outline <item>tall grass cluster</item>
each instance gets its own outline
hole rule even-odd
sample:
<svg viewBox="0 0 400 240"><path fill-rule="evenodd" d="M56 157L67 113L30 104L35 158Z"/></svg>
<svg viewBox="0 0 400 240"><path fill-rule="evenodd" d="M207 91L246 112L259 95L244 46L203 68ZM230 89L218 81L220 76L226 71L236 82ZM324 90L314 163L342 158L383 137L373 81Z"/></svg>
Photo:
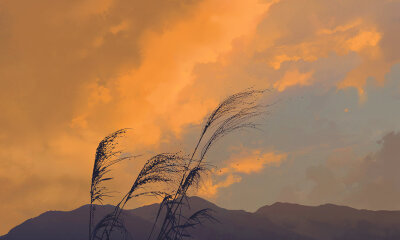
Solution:
<svg viewBox="0 0 400 240"><path fill-rule="evenodd" d="M210 149L216 142L232 132L247 128L257 129L255 119L266 112L266 107L259 104L260 98L265 91L250 89L229 96L216 107L206 119L195 146L192 151L186 154L182 152L172 153L160 153L147 160L133 182L130 188L110 213L106 215L96 223L93 222L97 203L103 204L104 198L110 195L110 192L104 184L112 178L111 172L114 165L124 160L133 158L117 150L118 139L126 134L128 129L121 129L104 138L97 147L92 175L90 193L89 232L89 240L109 240L117 236L127 239L132 238L124 225L121 214L125 206L131 199L143 196L151 196L160 199L160 205L151 230L148 236L148 240L178 240L191 237L190 230L204 221L216 221L210 209L199 209L189 216L184 215L182 208L188 201L188 193L189 189L197 187L202 176L208 169L205 159ZM154 188L154 184L165 185L165 188Z"/></svg>

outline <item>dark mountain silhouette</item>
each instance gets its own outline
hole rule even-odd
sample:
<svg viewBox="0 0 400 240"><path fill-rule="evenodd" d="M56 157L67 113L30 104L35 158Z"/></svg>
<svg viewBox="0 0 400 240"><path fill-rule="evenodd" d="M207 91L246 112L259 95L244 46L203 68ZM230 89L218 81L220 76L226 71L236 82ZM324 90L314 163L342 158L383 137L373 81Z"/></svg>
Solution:
<svg viewBox="0 0 400 240"><path fill-rule="evenodd" d="M381 211L359 210L348 207L335 205L331 204L327 204L315 207L284 203L276 203L270 206L265 206L256 211L255 215L263 216L269 219L275 224L305 236L309 236L315 239L338 240L345 240L400 239L400 211Z"/></svg>
<svg viewBox="0 0 400 240"><path fill-rule="evenodd" d="M227 210L198 197L191 197L184 211L187 214L203 208L209 208L214 211L213 215L219 222L206 222L191 231L194 239L201 240L229 240L250 239L259 240L263 239L284 240L359 240L400 239L400 211L377 211L361 210L329 204L313 207L287 203L276 203L270 206L265 206L253 213L240 210ZM86 205L70 212L50 211L28 220L13 229L6 235L0 237L1 240L86 240L88 235L87 231L89 206ZM153 221L158 209L158 203L131 210L125 210L123 219L134 239L147 239L147 234L151 229ZM113 210L111 205L97 206L96 213L99 217Z"/></svg>

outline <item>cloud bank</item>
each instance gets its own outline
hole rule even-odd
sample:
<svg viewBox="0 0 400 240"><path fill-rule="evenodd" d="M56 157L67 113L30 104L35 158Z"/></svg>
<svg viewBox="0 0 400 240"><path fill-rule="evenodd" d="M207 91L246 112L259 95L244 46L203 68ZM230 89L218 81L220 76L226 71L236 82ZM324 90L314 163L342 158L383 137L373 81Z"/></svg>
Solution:
<svg viewBox="0 0 400 240"><path fill-rule="evenodd" d="M324 0L218 1L213 0L169 1L86 0L82 1L18 1L5 0L0 3L0 157L0 180L5 187L0 189L1 209L9 218L0 220L0 234L27 218L50 209L71 209L87 202L88 176L97 142L105 135L119 128L132 127L134 131L129 139L129 150L135 152L157 151L177 142L189 148L194 132L205 116L223 97L250 86L273 89L265 101L276 102L265 122L265 133L253 135L240 135L240 139L227 139L220 147L222 153L214 152L209 161L220 161L224 174L215 173L208 181L210 195L226 207L253 209L267 203L283 199L305 203L315 203L328 200L374 208L397 207L394 202L372 199L368 204L362 201L378 186L380 191L396 193L397 186L390 183L391 179L381 179L377 176L395 163L377 149L372 161L365 159L361 165L354 163L377 147L375 142L389 132L398 130L400 116L395 110L400 98L398 65L400 58L399 10L400 2L395 0L359 0L337 1ZM336 171L333 166L325 163L340 148L355 153L348 158L349 169ZM243 140L243 155L236 155L229 151L230 145L239 146ZM140 162L134 162L120 175L129 177ZM243 193L255 196L246 202L235 200ZM386 152L385 144L397 141L384 138L381 152ZM263 183L261 187L246 188L246 184ZM365 171L372 177L367 182ZM371 161L382 162L376 167ZM363 169L364 174L353 169ZM67 196L61 192L74 193Z"/></svg>

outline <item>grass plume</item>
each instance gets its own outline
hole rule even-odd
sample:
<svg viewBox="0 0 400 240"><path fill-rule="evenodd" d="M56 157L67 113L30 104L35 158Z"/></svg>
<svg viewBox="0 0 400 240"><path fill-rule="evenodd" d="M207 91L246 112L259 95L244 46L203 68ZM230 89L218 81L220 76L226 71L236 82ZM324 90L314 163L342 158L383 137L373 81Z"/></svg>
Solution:
<svg viewBox="0 0 400 240"><path fill-rule="evenodd" d="M114 218L114 221L108 221L108 225L104 227L102 236L106 237L111 235L120 218L123 209L130 199L137 197L144 196L163 196L171 194L166 190L171 189L171 187L163 189L155 190L160 188L153 185L158 184L172 184L177 181L179 175L180 176L184 169L184 164L187 158L178 153L162 153L154 156L147 160L132 185L130 189L117 205L115 206L114 211L108 218Z"/></svg>
<svg viewBox="0 0 400 240"><path fill-rule="evenodd" d="M105 182L110 180L113 178L108 176L111 170L111 166L124 160L130 158L130 156L121 157L122 152L116 149L118 144L117 140L121 137L126 133L127 129L120 129L105 137L98 145L96 151L94 164L92 174L90 192L90 200L89 233L89 239L92 239L92 232L93 222L95 211L95 207L94 203L98 201L101 205L105 197L109 196L110 193L104 185Z"/></svg>
<svg viewBox="0 0 400 240"><path fill-rule="evenodd" d="M172 239L182 239L184 236L183 231L172 230L182 226L181 221L183 201L186 198L188 189L200 178L200 172L205 169L202 165L208 151L215 142L228 134L238 130L249 128L256 129L257 125L253 120L257 117L265 113L265 108L258 103L260 98L266 90L258 90L250 89L234 94L228 97L217 106L211 113L207 119L202 130L196 145L187 164L187 169L182 176L180 183L174 196L168 198L170 202L159 206L161 207L169 206L166 209L167 212L161 225L161 229L156 240L171 239L171 232L173 235ZM198 153L199 146L202 150ZM198 157L196 161L195 158L196 153Z"/></svg>
<svg viewBox="0 0 400 240"><path fill-rule="evenodd" d="M127 129L122 129L113 133L102 140L97 148L92 177L91 192L89 234L90 239L110 240L115 229L127 236L127 232L121 219L122 210L131 199L143 196L163 197L148 239L153 239L153 233L156 240L178 240L190 237L189 229L193 228L206 220L214 220L211 209L201 209L189 216L182 215L182 208L188 200L187 193L189 189L197 186L201 178L203 172L208 170L205 160L207 154L213 145L220 139L233 132L244 129L256 129L257 125L254 120L266 112L266 107L259 104L260 97L264 94L265 90L248 89L232 95L221 102L210 114L207 118L192 152L186 155L180 153L163 153L155 155L146 161L127 192L116 206L112 212L99 221L92 232L94 209L93 202L98 201L102 203L103 197L107 196L108 192L102 183L111 179L108 175L111 166L129 157L120 157L121 151L115 151L116 139L125 133ZM157 228L158 233L154 233Z"/></svg>

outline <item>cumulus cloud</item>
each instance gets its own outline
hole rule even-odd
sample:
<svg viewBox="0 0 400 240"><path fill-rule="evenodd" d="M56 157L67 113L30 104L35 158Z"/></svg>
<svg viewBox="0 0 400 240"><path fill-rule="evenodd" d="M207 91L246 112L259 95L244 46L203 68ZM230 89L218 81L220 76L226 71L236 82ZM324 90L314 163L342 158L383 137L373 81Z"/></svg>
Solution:
<svg viewBox="0 0 400 240"><path fill-rule="evenodd" d="M364 2L355 0L343 2L333 1L302 1L286 0L280 1L273 5L257 27L257 32L249 37L238 40L235 48L223 58L223 64L216 61L215 65L208 64L199 69L197 74L202 81L214 81L211 79L217 79L225 84L240 80L283 90L286 85L282 85L283 81L292 86L305 86L313 84L326 84L332 87L342 88L355 87L363 98L365 84L368 77L375 78L377 82L383 83L385 74L389 72L391 66L400 60L398 54L389 54L391 47L396 53L398 48L393 42L400 37L391 30L396 17L392 9L399 8L399 3L391 1L372 1L367 4ZM338 72L343 72L346 76L333 82L322 83L322 78L311 79L310 75L318 75L321 70L314 64L323 59L330 58L335 55L340 57L330 66ZM338 68L341 60L350 58L355 53L358 59L352 61L356 66L349 70L345 68Z"/></svg>
<svg viewBox="0 0 400 240"><path fill-rule="evenodd" d="M47 175L50 171L56 175L79 179L84 178L90 173L91 161L96 144L103 136L119 128L132 127L135 133L131 140L133 146L132 151L139 151L150 145L155 150L166 135L171 132L178 136L185 125L199 123L206 114L224 94L203 96L193 91L182 91L185 86L193 82L192 70L198 62L215 61L219 54L230 49L232 40L255 30L259 16L268 9L269 4L256 1L129 1L123 0L79 1L43 1L34 2L1 1L0 25L4 27L0 37L0 108L2 113L0 117L0 151L1 165L0 176L13 182L28 174ZM0 221L1 233L23 219L32 216L32 211L24 212L21 203L6 202L8 211L19 212L19 216ZM28 183L15 185L13 192L23 193L29 187ZM33 211L38 214L48 209L48 204L38 204ZM75 204L71 201L59 204L59 208L68 208ZM86 202L86 192L78 194L81 205ZM80 186L66 185L66 191L73 191Z"/></svg>
<svg viewBox="0 0 400 240"><path fill-rule="evenodd" d="M7 0L0 3L0 111L0 177L14 183L13 194L24 193L29 187L29 182L20 185L21 177L31 174L38 176L53 174L52 179L69 178L79 182L90 172L93 150L100 138L118 128L133 127L135 136L130 139L131 151L157 150L160 146L178 138L183 142L187 141L189 126L199 124L206 114L221 98L250 86L276 88L277 98L289 98L304 94L314 93L309 109L316 110L311 114L315 121L312 129L323 133L308 133L303 127L295 130L297 138L293 137L295 123L284 120L271 121L272 129L264 136L278 153L269 154L260 147L258 153L247 153L252 158L229 158L220 184L211 181L211 193L227 187L245 177L261 172L273 161L268 159L284 159L279 152L298 151L294 147L313 148L318 141L324 146L351 142L343 132L349 128L339 128L338 120L358 129L353 122L375 117L369 113L361 112L357 106L341 103L340 110L351 109L345 118L334 121L323 115L324 104L333 98L333 92L346 95L349 88L356 88L363 99L375 97L366 90L366 79L373 76L381 85L386 84L384 76L400 59L398 15L399 1L375 0L366 2L362 0L336 1L325 0L217 1L213 0L171 1L88 0L82 1L15 1ZM18 214L0 222L0 232L4 232L17 222L46 210L51 203L39 204L31 211L22 210L25 202L6 202L7 210ZM280 117L291 116L299 124L307 123L303 108L284 108ZM66 191L79 192L79 203L86 203L86 193L78 185L66 185ZM60 202L54 200L59 209L72 208L73 201ZM309 179L318 179L317 171L309 170ZM53 187L47 194L57 194ZM38 184L38 196L43 195ZM366 127L363 132L373 132ZM381 134L376 129L374 137Z"/></svg>

